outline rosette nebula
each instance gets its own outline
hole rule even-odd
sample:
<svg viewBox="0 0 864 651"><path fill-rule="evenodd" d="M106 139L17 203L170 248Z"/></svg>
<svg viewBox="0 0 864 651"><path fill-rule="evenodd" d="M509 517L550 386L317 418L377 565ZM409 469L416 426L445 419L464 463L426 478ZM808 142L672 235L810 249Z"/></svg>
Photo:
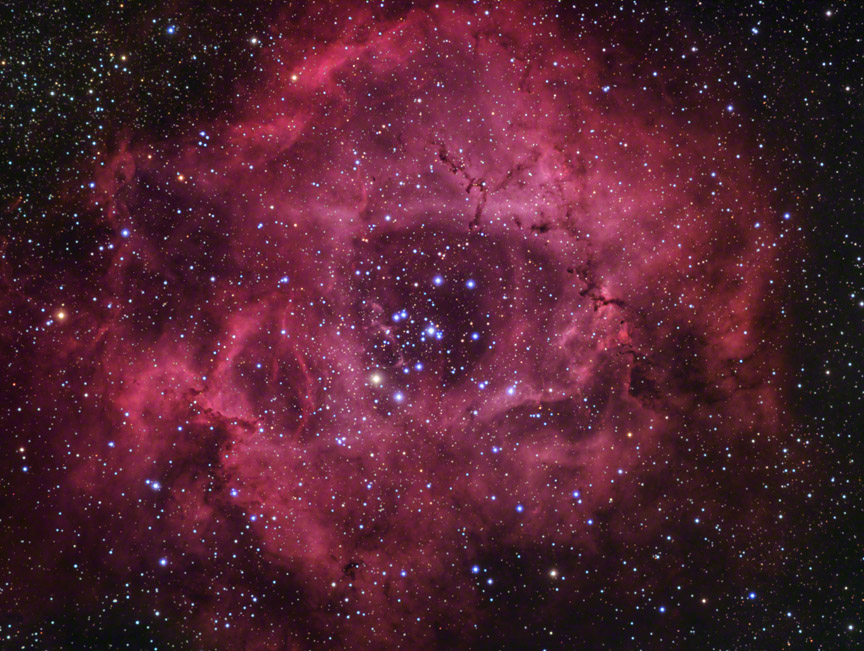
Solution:
<svg viewBox="0 0 864 651"><path fill-rule="evenodd" d="M219 90L222 97L164 129L131 121L116 128L78 176L59 187L43 218L52 222L54 259L23 237L4 237L4 365L7 375L10 495L5 630L40 648L658 648L745 645L768 620L784 641L796 628L776 591L803 560L799 480L815 472L802 445L794 445L786 292L789 262L800 250L753 131L713 65L669 62L692 53L685 38L652 48L534 4L444 3L389 9L352 4L272 11L265 27L241 35L255 64ZM192 25L146 18L138 26L179 41Z"/></svg>

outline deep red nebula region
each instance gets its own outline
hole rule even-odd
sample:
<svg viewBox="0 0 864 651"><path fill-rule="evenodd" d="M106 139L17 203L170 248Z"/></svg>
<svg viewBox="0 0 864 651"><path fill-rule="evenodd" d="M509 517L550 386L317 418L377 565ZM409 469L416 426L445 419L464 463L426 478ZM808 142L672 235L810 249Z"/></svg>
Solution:
<svg viewBox="0 0 864 651"><path fill-rule="evenodd" d="M70 531L62 575L75 582L72 563L96 569L76 597L82 618L111 585L143 621L167 612L198 648L447 648L625 644L635 632L645 637L661 611L668 622L710 622L712 602L741 598L776 560L785 525L747 456L770 455L788 418L778 381L785 363L778 316L783 270L776 260L783 245L751 141L726 125L730 107L689 102L699 85L671 87L663 71L586 36L563 38L555 24L514 3L489 10L443 4L384 19L357 10L340 27L295 29L262 54L261 72L238 87L232 109L168 139L130 129L93 172L88 207L116 237L102 255L99 297L49 317L67 336L63 350L46 347L34 366L42 375L75 363L75 381L65 384L68 411L53 440L67 470L57 499L64 505L46 527Z"/></svg>

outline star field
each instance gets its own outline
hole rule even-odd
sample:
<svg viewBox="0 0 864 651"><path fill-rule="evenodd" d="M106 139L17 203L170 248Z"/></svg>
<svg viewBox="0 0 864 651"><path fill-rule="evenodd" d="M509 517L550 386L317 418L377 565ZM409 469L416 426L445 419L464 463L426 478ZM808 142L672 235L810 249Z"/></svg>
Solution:
<svg viewBox="0 0 864 651"><path fill-rule="evenodd" d="M0 636L10 648L285 649L330 648L856 648L861 622L860 490L862 255L860 170L862 21L848 5L529 3L169 3L154 7L113 2L7 7L0 76L7 91L0 252L0 422L5 450L0 478Z"/></svg>

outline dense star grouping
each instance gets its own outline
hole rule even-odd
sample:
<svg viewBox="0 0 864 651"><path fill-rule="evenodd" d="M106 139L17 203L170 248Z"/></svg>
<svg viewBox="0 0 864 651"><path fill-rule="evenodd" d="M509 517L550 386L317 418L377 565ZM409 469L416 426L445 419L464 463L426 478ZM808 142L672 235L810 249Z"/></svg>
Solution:
<svg viewBox="0 0 864 651"><path fill-rule="evenodd" d="M790 265L802 248L800 232L774 186L770 162L734 104L704 91L735 85L687 61L672 70L664 53L648 56L526 4L441 3L384 12L362 5L273 13L269 35L247 37L257 61L252 76L237 81L231 102L163 129L128 126L115 132L84 175L59 187L49 220L71 220L89 236L60 235L73 252L60 268L20 270L22 238L5 239L4 306L22 334L4 349L26 345L29 355L10 363L13 388L30 396L16 418L16 440L26 440L28 419L51 432L39 456L49 475L15 462L17 505L44 491L45 520L28 528L30 551L18 551L3 631L36 645L231 648L353 647L552 648L730 644L761 635L747 621L783 638L802 634L802 613L781 611L781 583L807 560L806 487L824 473L794 417L789 302ZM181 38L185 26L164 20L158 38ZM22 568L54 555L28 585Z"/></svg>

